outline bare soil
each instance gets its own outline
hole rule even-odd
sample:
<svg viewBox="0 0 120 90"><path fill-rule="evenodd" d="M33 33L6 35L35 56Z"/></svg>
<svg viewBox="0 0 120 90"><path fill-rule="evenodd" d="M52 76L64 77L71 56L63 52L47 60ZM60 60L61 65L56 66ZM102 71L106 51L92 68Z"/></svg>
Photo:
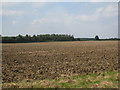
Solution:
<svg viewBox="0 0 120 90"><path fill-rule="evenodd" d="M73 42L54 42L34 43L27 43L7 44L2 44L2 68L3 66L2 72L3 76L3 82L15 82L27 79L43 80L44 79L55 79L64 75L81 74L98 73L98 74L107 71L111 71L118 70L118 41L75 41Z"/></svg>

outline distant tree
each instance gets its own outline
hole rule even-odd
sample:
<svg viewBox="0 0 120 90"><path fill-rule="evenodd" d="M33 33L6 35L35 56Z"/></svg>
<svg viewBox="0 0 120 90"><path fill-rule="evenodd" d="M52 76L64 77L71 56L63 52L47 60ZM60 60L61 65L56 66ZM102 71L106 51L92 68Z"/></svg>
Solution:
<svg viewBox="0 0 120 90"><path fill-rule="evenodd" d="M2 35L0 35L0 44L2 41Z"/></svg>
<svg viewBox="0 0 120 90"><path fill-rule="evenodd" d="M79 41L80 41L80 38L77 38L74 40Z"/></svg>
<svg viewBox="0 0 120 90"><path fill-rule="evenodd" d="M17 37L22 38L23 38L23 36L19 34Z"/></svg>
<svg viewBox="0 0 120 90"><path fill-rule="evenodd" d="M24 40L23 36L19 34L16 38L16 41L19 42L23 42Z"/></svg>
<svg viewBox="0 0 120 90"><path fill-rule="evenodd" d="M27 34L26 34L25 38L24 36L25 42L31 42L31 36Z"/></svg>
<svg viewBox="0 0 120 90"><path fill-rule="evenodd" d="M97 34L95 37L95 40L99 40L99 36Z"/></svg>
<svg viewBox="0 0 120 90"><path fill-rule="evenodd" d="M32 41L33 42L37 42L38 39L36 35L33 35L31 42Z"/></svg>
<svg viewBox="0 0 120 90"><path fill-rule="evenodd" d="M5 43L20 43L33 42L40 42L53 41L72 41L76 40L73 35L61 34L47 34L35 35L31 36L27 34L24 36L23 36L19 34L18 36L12 37L2 37L2 42Z"/></svg>

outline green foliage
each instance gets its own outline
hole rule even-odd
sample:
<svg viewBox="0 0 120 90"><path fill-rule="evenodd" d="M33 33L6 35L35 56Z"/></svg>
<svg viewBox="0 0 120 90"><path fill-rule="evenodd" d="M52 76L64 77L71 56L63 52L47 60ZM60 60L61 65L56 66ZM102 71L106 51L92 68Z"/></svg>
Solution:
<svg viewBox="0 0 120 90"><path fill-rule="evenodd" d="M15 37L2 37L2 42L5 43L19 43L32 42L40 42L53 41L74 41L75 40L73 36L74 35L70 35L58 34L51 34L39 35L35 35L31 36L27 34L26 35L26 36L19 35Z"/></svg>
<svg viewBox="0 0 120 90"><path fill-rule="evenodd" d="M96 34L95 38L74 38L74 36L73 35L63 34L47 34L35 35L31 36L27 34L24 36L23 36L19 34L19 35L15 37L16 36L12 37L2 37L0 34L0 42L5 43L21 43L36 42L41 42L56 41L91 41L98 40L102 41L111 40L120 40L120 38L115 38L103 39L99 39L99 36L97 35Z"/></svg>
<svg viewBox="0 0 120 90"><path fill-rule="evenodd" d="M95 40L99 40L99 36L97 34L95 37Z"/></svg>

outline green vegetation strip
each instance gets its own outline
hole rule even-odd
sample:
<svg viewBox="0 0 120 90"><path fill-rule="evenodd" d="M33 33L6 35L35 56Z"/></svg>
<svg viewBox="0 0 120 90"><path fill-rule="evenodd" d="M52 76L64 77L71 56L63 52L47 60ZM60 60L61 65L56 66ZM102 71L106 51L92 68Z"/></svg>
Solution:
<svg viewBox="0 0 120 90"><path fill-rule="evenodd" d="M37 80L29 80L31 79L24 80L20 82L12 83L14 82L10 83L3 83L3 88L118 88L118 72L114 71L115 72L109 71L111 72L107 72L100 74L94 74L92 73L88 75L80 75L64 76L63 78L63 76L57 79L53 79Z"/></svg>

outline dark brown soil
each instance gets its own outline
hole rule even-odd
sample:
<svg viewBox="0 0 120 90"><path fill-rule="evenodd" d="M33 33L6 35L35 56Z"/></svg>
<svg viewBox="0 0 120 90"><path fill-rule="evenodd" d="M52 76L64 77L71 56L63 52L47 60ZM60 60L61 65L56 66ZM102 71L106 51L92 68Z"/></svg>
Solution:
<svg viewBox="0 0 120 90"><path fill-rule="evenodd" d="M54 79L63 75L80 74L87 74L92 72L95 73L100 73L106 71L110 71L117 70L118 64L118 42L116 41L82 41L80 42L56 42L36 43L8 44L3 44L2 57L3 62L2 60L3 72L2 70L3 76L3 81L6 82L13 82L20 81L25 79L29 79L42 80L47 78L51 78Z"/></svg>

